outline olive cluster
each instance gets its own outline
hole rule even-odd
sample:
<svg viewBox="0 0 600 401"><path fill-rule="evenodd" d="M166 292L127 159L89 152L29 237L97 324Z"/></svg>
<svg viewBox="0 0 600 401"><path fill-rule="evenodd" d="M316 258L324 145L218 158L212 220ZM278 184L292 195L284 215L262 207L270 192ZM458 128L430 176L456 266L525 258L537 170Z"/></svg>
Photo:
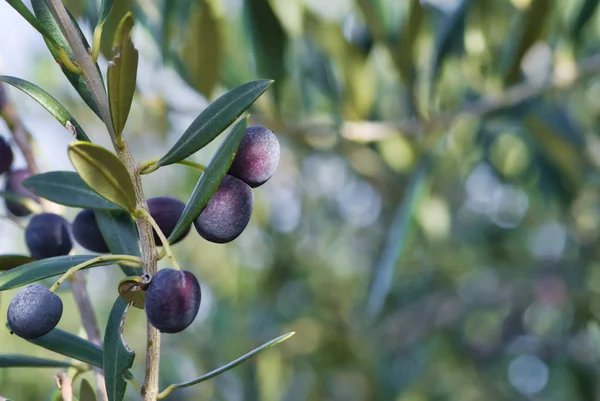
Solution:
<svg viewBox="0 0 600 401"><path fill-rule="evenodd" d="M217 243L227 243L238 237L247 226L253 209L253 189L265 183L273 174L279 162L280 148L276 136L267 128L255 126L247 129L228 173L199 216L194 222L195 229L206 240ZM201 299L200 284L192 272L165 268L159 271L145 288L145 310L150 323L162 332L175 333L184 330L192 323L198 312ZM69 254L73 245L71 236L84 248L97 253L109 253L109 248L102 235L93 210L85 209L77 214L72 225L61 216L51 213L36 214L30 219L25 231L25 241L32 257L36 259L42 259ZM57 325L61 317L63 306L60 298L41 284L30 284L17 293L9 305L7 316L9 326L14 333L24 338L35 338L47 333ZM170 197L164 196L147 199L149 212L167 238L173 231L185 208L183 201ZM0 141L0 173L8 172L5 191L36 200L36 196L22 186L21 182L31 175L27 170L11 170L12 152L8 143ZM24 217L32 213L24 205L6 200L7 210L16 217ZM171 244L177 243L187 236L192 227L188 227L187 231ZM157 245L161 245L159 236L154 231L154 238Z"/></svg>

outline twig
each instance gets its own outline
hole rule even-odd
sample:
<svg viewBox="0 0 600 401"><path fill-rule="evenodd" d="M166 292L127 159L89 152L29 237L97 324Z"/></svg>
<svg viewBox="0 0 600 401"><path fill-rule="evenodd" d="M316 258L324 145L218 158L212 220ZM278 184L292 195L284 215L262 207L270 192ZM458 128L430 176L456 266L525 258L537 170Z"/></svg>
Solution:
<svg viewBox="0 0 600 401"><path fill-rule="evenodd" d="M76 61L81 67L83 71L82 75L94 98L112 141L116 152L125 165L132 179L136 196L137 208L148 211L147 203L144 195L139 168L132 156L126 143L121 141L116 137L111 117L107 94L91 54L90 49L86 49L79 37L78 31L69 16L61 0L48 0L47 2L54 17L58 23L62 32L74 53ZM160 353L160 345L159 332L148 321L147 328L147 345L145 377L142 389L143 401L154 401L158 393L158 369ZM139 234L141 257L145 274L155 275L157 268L157 254L155 246L152 227L148 220L142 219L136 221Z"/></svg>
<svg viewBox="0 0 600 401"><path fill-rule="evenodd" d="M63 401L72 401L73 397L73 391L71 378L64 372L59 372L55 377L58 389L60 390Z"/></svg>
<svg viewBox="0 0 600 401"><path fill-rule="evenodd" d="M39 174L40 170L36 160L32 145L32 137L25 129L19 117L13 104L7 99L6 103L2 111L2 115L10 129L15 142L21 151L26 161L29 171L33 174ZM89 340L98 345L102 346L102 341L97 322L86 287L85 280L80 271L73 276L73 280L71 284L72 291L78 307L83 325ZM93 367L96 378L98 396L100 400L107 400L103 370L97 367ZM55 204L41 197L40 201L43 212L60 212L60 208Z"/></svg>

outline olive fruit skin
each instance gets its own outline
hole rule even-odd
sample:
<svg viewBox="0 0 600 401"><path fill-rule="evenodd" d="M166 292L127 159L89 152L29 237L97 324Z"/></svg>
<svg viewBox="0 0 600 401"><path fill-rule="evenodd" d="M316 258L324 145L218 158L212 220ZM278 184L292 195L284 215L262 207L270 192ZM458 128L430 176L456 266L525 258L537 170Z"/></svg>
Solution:
<svg viewBox="0 0 600 401"><path fill-rule="evenodd" d="M22 181L31 176L30 171L23 169L16 169L8 172L7 175L4 189L6 192L25 197L38 201L40 199L35 194L21 185ZM31 210L24 205L18 202L10 201L5 199L5 204L8 211L13 215L17 217L24 217L32 214Z"/></svg>
<svg viewBox="0 0 600 401"><path fill-rule="evenodd" d="M8 324L12 332L20 337L27 339L32 339L37 338L46 334L55 328L61 318L63 310L63 303L59 296L51 292L44 286L38 283L34 283L26 286L16 294L8 306L7 317Z"/></svg>
<svg viewBox="0 0 600 401"><path fill-rule="evenodd" d="M185 208L185 203L177 199L170 197L154 197L147 200L147 201L150 214L154 219L166 237L169 237L175 227ZM190 225L183 234L177 239L170 244L174 244L182 240L187 236L191 229ZM162 243L156 232L153 230L155 244L161 247Z"/></svg>
<svg viewBox="0 0 600 401"><path fill-rule="evenodd" d="M200 214L194 221L194 225L197 232L206 240L217 243L226 243L232 241L240 235L246 227L250 219L253 208L253 193L251 188L244 182L232 176L226 175L223 179L217 191L213 194L206 206Z"/></svg>
<svg viewBox="0 0 600 401"><path fill-rule="evenodd" d="M0 137L0 175L1 175L9 170L14 160L14 156L10 145L6 142L4 138Z"/></svg>
<svg viewBox="0 0 600 401"><path fill-rule="evenodd" d="M279 163L280 155L280 146L277 138L271 130L260 126L252 126L247 128L228 173L240 179L253 188L264 184L274 173Z"/></svg>
<svg viewBox="0 0 600 401"><path fill-rule="evenodd" d="M90 209L84 209L76 216L72 224L72 230L73 236L77 243L78 243L85 248L91 251L99 253L109 253L109 248L104 239L99 228L94 212Z"/></svg>
<svg viewBox="0 0 600 401"><path fill-rule="evenodd" d="M61 216L51 213L43 213L35 215L31 218L28 225L25 230L25 241L32 257L36 259L43 259L56 256L68 255L72 248L72 241L70 236L69 223Z"/></svg>
<svg viewBox="0 0 600 401"><path fill-rule="evenodd" d="M166 333L176 333L181 331L188 327L194 320L198 312L201 300L201 291L199 282L191 272L182 270L177 270L165 268L158 271L151 280L146 290L145 297L145 309L148 319L152 325L160 331Z"/></svg>

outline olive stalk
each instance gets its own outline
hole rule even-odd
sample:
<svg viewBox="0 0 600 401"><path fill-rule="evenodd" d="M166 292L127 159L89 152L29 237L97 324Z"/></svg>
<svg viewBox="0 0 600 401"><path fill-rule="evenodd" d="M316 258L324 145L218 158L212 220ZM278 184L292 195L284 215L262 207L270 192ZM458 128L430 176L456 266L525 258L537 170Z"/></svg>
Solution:
<svg viewBox="0 0 600 401"><path fill-rule="evenodd" d="M86 48L80 39L77 29L68 14L61 0L46 0L52 13L75 56L75 60L82 69L82 76L91 92L110 137L117 155L125 165L133 183L136 197L136 208L148 211L148 206L144 195L139 168L132 155L126 142L116 135L111 116L107 93L93 58L91 50ZM158 377L160 353L160 339L159 332L148 321L147 326L147 347L145 367L145 376L142 388L142 396L144 401L155 401L158 393ZM157 269L157 256L152 227L148 219L137 219L136 223L138 230L141 256L144 272L153 276Z"/></svg>

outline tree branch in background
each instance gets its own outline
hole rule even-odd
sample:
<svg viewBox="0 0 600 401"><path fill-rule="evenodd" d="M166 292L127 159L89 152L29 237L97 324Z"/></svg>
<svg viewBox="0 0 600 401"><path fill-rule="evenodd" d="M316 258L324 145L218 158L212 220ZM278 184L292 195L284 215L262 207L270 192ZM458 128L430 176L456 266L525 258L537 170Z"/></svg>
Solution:
<svg viewBox="0 0 600 401"><path fill-rule="evenodd" d="M33 149L32 142L32 137L25 128L17 113L15 107L7 97L4 106L0 114L6 122L10 130L14 140L23 155L31 174L39 174L41 171L37 163ZM81 272L77 272L73 277L71 284L72 291L79 309L81 320L89 340L98 345L102 346L102 342L98 325L89 296L86 286L86 282ZM103 370L94 366L95 377L96 376L98 396L100 400L107 400L106 388L105 387ZM43 212L60 213L60 207L44 198L39 198Z"/></svg>
<svg viewBox="0 0 600 401"><path fill-rule="evenodd" d="M563 76L555 76L541 84L525 81L509 88L501 94L494 96L487 96L475 101L465 104L460 110L433 115L429 121L422 123L418 119L414 118L398 121L344 121L339 129L342 137L348 140L359 142L371 142L384 140L398 135L419 136L449 126L456 118L469 115L483 117L506 108L517 105L527 100L535 98L553 90L563 90L586 78L600 73L600 53L579 61L571 75ZM311 131L325 130L329 131L337 129L333 123L321 122L311 122L304 124L284 124L278 128L291 134L301 135Z"/></svg>

